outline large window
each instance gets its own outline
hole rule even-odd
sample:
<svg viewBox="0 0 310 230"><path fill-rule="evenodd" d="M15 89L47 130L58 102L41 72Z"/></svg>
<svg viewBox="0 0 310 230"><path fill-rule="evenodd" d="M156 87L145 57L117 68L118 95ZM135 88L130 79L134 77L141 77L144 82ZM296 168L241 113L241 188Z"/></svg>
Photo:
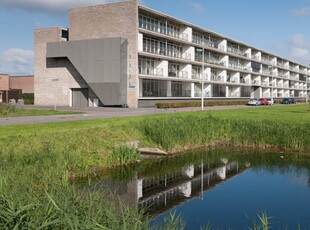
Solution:
<svg viewBox="0 0 310 230"><path fill-rule="evenodd" d="M222 85L218 85L214 84L212 88L213 88L213 97L226 97L226 86Z"/></svg>
<svg viewBox="0 0 310 230"><path fill-rule="evenodd" d="M154 74L154 60L150 59L140 59L139 57L138 64L139 70L139 74L155 75Z"/></svg>
<svg viewBox="0 0 310 230"><path fill-rule="evenodd" d="M158 21L152 18L146 16L140 15L139 16L139 27L144 29L151 30L151 31L158 32L158 25L159 25Z"/></svg>
<svg viewBox="0 0 310 230"><path fill-rule="evenodd" d="M197 66L192 66L192 79L200 79L201 77L201 72L202 68Z"/></svg>
<svg viewBox="0 0 310 230"><path fill-rule="evenodd" d="M150 38L145 37L144 39L143 37L143 50L144 52L153 53L157 54L158 52L158 41Z"/></svg>
<svg viewBox="0 0 310 230"><path fill-rule="evenodd" d="M167 97L167 82L165 81L149 79L142 79L142 96L145 97Z"/></svg>
<svg viewBox="0 0 310 230"><path fill-rule="evenodd" d="M193 35L193 39L192 40L194 43L201 44L214 48L219 48L219 44L218 39L214 37L209 34L207 34L203 35L199 33L195 33L194 31Z"/></svg>
<svg viewBox="0 0 310 230"><path fill-rule="evenodd" d="M174 97L189 97L191 96L191 92L190 90L186 90L186 83L179 82L173 81L171 83L171 96Z"/></svg>
<svg viewBox="0 0 310 230"><path fill-rule="evenodd" d="M179 76L179 72L180 68L179 64L173 63L169 63L168 68L168 76L171 77L177 77Z"/></svg>
<svg viewBox="0 0 310 230"><path fill-rule="evenodd" d="M182 46L174 43L168 43L163 41L159 41L152 38L146 37L144 37L143 40L143 51L145 52L163 55L179 58L182 58L182 54L183 50Z"/></svg>

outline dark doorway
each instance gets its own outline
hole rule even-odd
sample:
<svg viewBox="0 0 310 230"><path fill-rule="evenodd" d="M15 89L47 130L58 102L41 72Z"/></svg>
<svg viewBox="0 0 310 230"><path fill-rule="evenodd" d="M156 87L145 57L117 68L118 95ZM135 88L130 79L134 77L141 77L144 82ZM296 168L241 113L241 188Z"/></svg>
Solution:
<svg viewBox="0 0 310 230"><path fill-rule="evenodd" d="M82 88L78 89L72 89L72 106L75 107L87 107L89 106L88 101L89 96L89 92L88 88Z"/></svg>

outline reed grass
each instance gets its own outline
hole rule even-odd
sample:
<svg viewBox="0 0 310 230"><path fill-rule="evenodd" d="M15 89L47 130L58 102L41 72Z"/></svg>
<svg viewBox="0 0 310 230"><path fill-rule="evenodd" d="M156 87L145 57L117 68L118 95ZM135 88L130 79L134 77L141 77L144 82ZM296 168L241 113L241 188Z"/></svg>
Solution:
<svg viewBox="0 0 310 230"><path fill-rule="evenodd" d="M146 119L140 126L141 130L147 138L169 151L186 148L186 146L205 145L221 145L238 146L258 148L273 148L281 150L287 149L308 152L310 151L310 144L309 140L310 132L310 123L306 123L302 125L297 125L279 121L274 121L266 119L253 121L249 120L225 119L219 118L213 115L204 116L194 116L196 115L182 116L175 115L169 118Z"/></svg>
<svg viewBox="0 0 310 230"><path fill-rule="evenodd" d="M121 165L133 163L138 161L141 157L139 152L134 148L129 146L123 145L119 146L118 146L113 149L111 155L110 155L108 160L111 165L117 165L121 166Z"/></svg>
<svg viewBox="0 0 310 230"><path fill-rule="evenodd" d="M259 220L257 224L255 219L253 222L252 227L248 228L251 230L269 230L271 227L270 221L271 217L270 217L265 213L267 212L263 212L260 214L258 214L258 218Z"/></svg>
<svg viewBox="0 0 310 230"><path fill-rule="evenodd" d="M0 116L9 116L13 114L16 110L16 107L14 105L10 105L2 104L0 102Z"/></svg>

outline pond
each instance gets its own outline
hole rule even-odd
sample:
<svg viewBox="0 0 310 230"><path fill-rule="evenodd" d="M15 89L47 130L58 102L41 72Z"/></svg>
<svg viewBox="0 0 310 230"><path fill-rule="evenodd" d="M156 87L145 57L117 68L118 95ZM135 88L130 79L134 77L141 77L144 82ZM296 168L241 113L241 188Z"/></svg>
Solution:
<svg viewBox="0 0 310 230"><path fill-rule="evenodd" d="M186 223L186 229L201 229L201 227L211 226L211 229L248 229L253 227L253 222L259 223L259 216L266 214L269 218L269 225L274 229L310 229L310 156L299 154L260 152L251 152L243 150L200 150L198 151L156 160L148 160L135 166L118 169L111 172L92 183L91 189L97 190L102 188L117 194L125 202L134 206L139 210L143 210L152 217L151 226L155 226L159 224L172 213L181 216Z"/></svg>

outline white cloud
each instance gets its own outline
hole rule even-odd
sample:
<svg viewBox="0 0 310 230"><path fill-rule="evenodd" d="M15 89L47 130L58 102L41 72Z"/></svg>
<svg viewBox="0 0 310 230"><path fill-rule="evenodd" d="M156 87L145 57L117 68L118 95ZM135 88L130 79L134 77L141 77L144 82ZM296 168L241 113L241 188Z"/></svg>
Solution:
<svg viewBox="0 0 310 230"><path fill-rule="evenodd" d="M191 8L191 10L192 10L196 13L202 13L204 10L204 8L201 4L193 2L190 2L189 4Z"/></svg>
<svg viewBox="0 0 310 230"><path fill-rule="evenodd" d="M308 65L309 65L310 57L310 41L306 40L304 36L299 34L295 34L288 39L287 43L287 47L291 58L303 64Z"/></svg>
<svg viewBox="0 0 310 230"><path fill-rule="evenodd" d="M0 58L2 70L1 72L3 72L7 73L11 75L22 75L33 74L34 53L32 50L25 50L17 48L10 48L0 54Z"/></svg>
<svg viewBox="0 0 310 230"><path fill-rule="evenodd" d="M74 8L75 7L93 5L97 4L101 4L116 1L114 0L1 0L0 3L0 8L20 9L32 12L41 12L51 14L57 14L62 13L66 11L70 8Z"/></svg>
<svg viewBox="0 0 310 230"><path fill-rule="evenodd" d="M305 17L310 16L310 7L306 7L304 8L296 9L292 10L292 14L295 16L300 17Z"/></svg>

